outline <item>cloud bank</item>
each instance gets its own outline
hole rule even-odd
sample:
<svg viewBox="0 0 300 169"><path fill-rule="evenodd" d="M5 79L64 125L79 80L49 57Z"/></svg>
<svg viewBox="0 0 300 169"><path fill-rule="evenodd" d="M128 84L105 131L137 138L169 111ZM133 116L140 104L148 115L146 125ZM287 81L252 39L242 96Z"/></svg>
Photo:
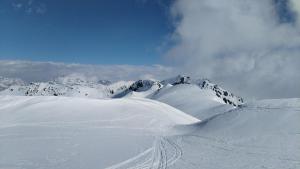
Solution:
<svg viewBox="0 0 300 169"><path fill-rule="evenodd" d="M20 61L12 61L0 60L0 76L11 78L20 78L27 82L47 81L55 79L62 76L68 76L76 74L76 76L80 76L88 78L95 80L108 80L113 81L126 80L149 79L162 79L170 76L173 72L172 68L159 65L147 66L121 65L96 65L74 64L70 64L51 62L42 62Z"/></svg>
<svg viewBox="0 0 300 169"><path fill-rule="evenodd" d="M171 39L177 44L167 52L166 57L171 60L176 60L173 63L183 71L194 76L207 77L220 83L224 86L245 97L266 98L295 97L300 97L300 4L298 0L280 0L285 4L287 9L283 10L276 9L276 4L279 0L191 0L187 1L183 0L177 0L172 7L171 13L174 19L175 30ZM285 20L282 19L284 14Z"/></svg>
<svg viewBox="0 0 300 169"><path fill-rule="evenodd" d="M299 15L300 11L300 1L298 0L291 0L290 5L294 11L295 10Z"/></svg>

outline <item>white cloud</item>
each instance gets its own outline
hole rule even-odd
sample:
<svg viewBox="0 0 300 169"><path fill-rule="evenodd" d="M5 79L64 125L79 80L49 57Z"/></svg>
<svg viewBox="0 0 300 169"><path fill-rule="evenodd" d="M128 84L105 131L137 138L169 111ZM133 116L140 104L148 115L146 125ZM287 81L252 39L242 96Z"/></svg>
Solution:
<svg viewBox="0 0 300 169"><path fill-rule="evenodd" d="M20 61L12 61L0 60L0 76L7 77L16 78L20 78L28 82L35 81L49 81L61 76L74 75L81 75L92 79L117 81L118 80L132 80L153 78L156 79L160 79L168 77L175 72L169 67L165 67L160 65L144 66L122 65L94 65L74 64L70 64L50 62L42 62Z"/></svg>
<svg viewBox="0 0 300 169"><path fill-rule="evenodd" d="M300 15L300 1L298 0L290 0L290 6L296 13L299 20ZM298 19L298 25L300 25L299 21Z"/></svg>
<svg viewBox="0 0 300 169"><path fill-rule="evenodd" d="M291 4L293 9L299 13L300 13L300 1L298 0L291 0Z"/></svg>
<svg viewBox="0 0 300 169"><path fill-rule="evenodd" d="M183 72L189 73L195 76L207 77L217 81L236 92L248 97L266 98L285 97L300 97L300 73L299 69L300 61L300 27L293 23L280 23L272 0L191 0L187 1L183 0L177 0L174 4L172 11L176 28L172 38L178 43L169 50L165 56L171 60L175 59L177 66L181 67ZM298 0L294 0L294 10L299 9L295 4L299 4Z"/></svg>

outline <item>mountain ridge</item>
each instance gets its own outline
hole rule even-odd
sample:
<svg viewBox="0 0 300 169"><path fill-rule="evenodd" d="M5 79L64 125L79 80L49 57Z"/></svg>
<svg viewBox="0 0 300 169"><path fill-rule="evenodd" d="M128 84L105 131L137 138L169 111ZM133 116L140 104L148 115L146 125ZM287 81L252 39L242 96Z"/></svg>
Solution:
<svg viewBox="0 0 300 169"><path fill-rule="evenodd" d="M0 91L0 95L10 95L33 96L60 96L79 97L102 98L111 98L134 97L141 97L152 98L156 95L163 89L179 85L187 85L191 86L195 85L199 87L200 90L208 90L213 92L216 97L221 99L221 102L231 105L235 107L242 105L244 102L243 98L236 96L232 93L224 89L213 83L207 79L192 79L188 76L184 75L179 75L174 77L160 81L156 80L147 80L127 81L111 82L107 80L99 80L95 81L84 79L86 78L73 76L60 77L52 81L44 82L36 82L26 83L24 82L14 83L13 84L14 80L10 80L12 83L3 87ZM0 84L4 83L0 81Z"/></svg>

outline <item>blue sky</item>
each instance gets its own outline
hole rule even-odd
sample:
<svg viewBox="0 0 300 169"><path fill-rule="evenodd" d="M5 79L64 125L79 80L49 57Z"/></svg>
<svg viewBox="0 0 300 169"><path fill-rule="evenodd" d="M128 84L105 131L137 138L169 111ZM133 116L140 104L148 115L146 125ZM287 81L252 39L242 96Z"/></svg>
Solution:
<svg viewBox="0 0 300 169"><path fill-rule="evenodd" d="M96 64L141 64L145 65L161 63L161 47L172 28L168 18L168 8L172 0L153 0L149 1L141 0L0 0L0 59L13 60L52 61L71 63Z"/></svg>
<svg viewBox="0 0 300 169"><path fill-rule="evenodd" d="M227 89L243 96L258 98L300 97L300 75L299 71L300 59L300 5L299 0L155 0L0 0L0 76L13 77L30 80L44 80L72 73L82 73L88 76L96 76L102 79L128 79L153 78L160 79L178 74L185 74L198 78L208 78Z"/></svg>

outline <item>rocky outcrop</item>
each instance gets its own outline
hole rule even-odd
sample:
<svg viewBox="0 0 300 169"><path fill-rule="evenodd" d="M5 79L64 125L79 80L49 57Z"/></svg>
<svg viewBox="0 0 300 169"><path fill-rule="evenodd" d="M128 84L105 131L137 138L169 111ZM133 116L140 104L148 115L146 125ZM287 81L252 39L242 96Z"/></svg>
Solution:
<svg viewBox="0 0 300 169"><path fill-rule="evenodd" d="M232 93L226 90L225 90L217 85L212 83L208 80L203 80L203 82L199 84L198 84L202 89L206 89L214 91L217 97L221 98L224 102L224 103L233 105L234 106L239 106L243 104L244 102L244 100L240 97L236 96Z"/></svg>

